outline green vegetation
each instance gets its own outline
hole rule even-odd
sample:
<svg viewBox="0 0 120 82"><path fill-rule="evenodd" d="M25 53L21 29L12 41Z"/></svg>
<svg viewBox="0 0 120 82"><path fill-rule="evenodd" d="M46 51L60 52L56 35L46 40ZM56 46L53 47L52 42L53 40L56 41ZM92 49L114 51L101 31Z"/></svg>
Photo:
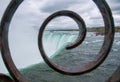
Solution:
<svg viewBox="0 0 120 82"><path fill-rule="evenodd" d="M87 31L90 32L104 32L105 28L103 27L94 27L92 28L87 28ZM120 26L116 26L115 28L115 32L120 32Z"/></svg>
<svg viewBox="0 0 120 82"><path fill-rule="evenodd" d="M115 30L116 32L120 32L120 26L116 26Z"/></svg>
<svg viewBox="0 0 120 82"><path fill-rule="evenodd" d="M87 32L104 32L105 28L103 27L87 27ZM47 31L78 31L78 29L50 29ZM116 32L120 32L120 26L116 26L115 29Z"/></svg>
<svg viewBox="0 0 120 82"><path fill-rule="evenodd" d="M96 27L92 28L87 28L87 31L90 32L104 32L104 29L106 28L100 27Z"/></svg>

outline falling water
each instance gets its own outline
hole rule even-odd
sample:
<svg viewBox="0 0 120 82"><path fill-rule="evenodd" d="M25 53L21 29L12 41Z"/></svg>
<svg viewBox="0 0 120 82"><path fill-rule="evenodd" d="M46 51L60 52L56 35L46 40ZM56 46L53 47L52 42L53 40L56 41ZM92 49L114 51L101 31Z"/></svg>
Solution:
<svg viewBox="0 0 120 82"><path fill-rule="evenodd" d="M49 58L50 57L52 56L52 57L56 55L62 50L64 50L67 45L75 41L77 37L77 35L67 34L61 33L57 33L57 34L53 32L49 33L45 33L43 39L43 44L45 51Z"/></svg>

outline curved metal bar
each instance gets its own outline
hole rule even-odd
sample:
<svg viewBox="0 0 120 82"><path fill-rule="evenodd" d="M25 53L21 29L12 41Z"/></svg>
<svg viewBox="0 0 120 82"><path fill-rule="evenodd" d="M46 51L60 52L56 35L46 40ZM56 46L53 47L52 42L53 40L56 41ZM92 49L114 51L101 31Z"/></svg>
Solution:
<svg viewBox="0 0 120 82"><path fill-rule="evenodd" d="M28 82L20 73L16 67L12 59L8 43L8 35L9 25L14 14L19 5L21 4L23 0L12 0L6 10L4 14L2 19L0 28L1 30L2 44L2 49L1 50L3 59L6 66L10 74L13 78L15 81L16 82Z"/></svg>
<svg viewBox="0 0 120 82"><path fill-rule="evenodd" d="M108 5L105 0L93 0L98 7L103 17L105 26L105 36L103 45L99 53L97 53L101 56L98 59L87 64L81 68L71 69L67 69L61 66L56 65L50 62L45 53L43 48L41 48L42 44L40 43L42 43L41 38L42 40L42 34L46 25L46 23L45 23L39 32L38 42L39 46L39 48L42 53L43 58L47 64L55 70L61 73L71 75L76 75L86 73L91 71L98 67L105 59L108 55L112 46L114 38L114 23L111 11ZM22 2L24 0L12 0L6 10L2 19L0 26L0 45L2 53L2 56L5 64L7 68L10 73L11 76L13 77L14 81L9 77L3 74L0 74L0 78L6 82L24 82L28 82L28 80L21 75L21 74L16 67L12 59L10 52L8 40L8 35L9 25L14 14L18 7ZM76 21L79 27L81 30L81 26L80 28L79 24L82 24L82 33L85 36L79 36L75 43L66 47L67 49L71 49L81 44L85 37L86 33L86 28L83 20L77 15L73 13L71 15L70 13L66 14L61 13L62 15L71 17L72 18ZM52 19L51 17L48 22Z"/></svg>
<svg viewBox="0 0 120 82"><path fill-rule="evenodd" d="M13 80L9 77L5 75L0 73L0 82L16 82Z"/></svg>
<svg viewBox="0 0 120 82"><path fill-rule="evenodd" d="M66 49L71 49L76 47L81 44L84 40L86 35L86 30L87 32L86 26L83 19L77 14L71 11L67 11L63 10L65 11L60 12L62 11L55 13L57 14L58 13L62 13L62 15L64 15L69 16L67 15L71 16L70 17L74 19L77 24L79 28L79 34L75 42L67 46ZM74 15L70 15L69 14L71 13L72 14ZM68 13L69 13L68 15L67 13ZM54 17L54 14L53 15Z"/></svg>
<svg viewBox="0 0 120 82"><path fill-rule="evenodd" d="M120 65L118 68L112 75L108 80L107 82L120 82Z"/></svg>
<svg viewBox="0 0 120 82"><path fill-rule="evenodd" d="M72 45L66 47L66 49L70 49L75 47L82 43L83 39L84 40L86 33L86 27L84 22L81 17L77 14L71 11L65 10L61 11L59 11L49 16L44 22L41 27L39 31L38 41L39 49L44 60L50 67L59 72L64 69L64 70L69 71L64 68L59 68L61 67L57 66L51 62L50 61L45 52L43 46L42 38L44 30L45 30L45 28L47 25L53 18L61 16L67 16L71 18L76 21L79 27L80 30L82 28L82 33L80 33L81 32L79 29L79 35L78 39L73 43L72 44ZM71 71L72 72L70 69L69 73Z"/></svg>
<svg viewBox="0 0 120 82"><path fill-rule="evenodd" d="M78 24L79 30L79 35L77 39L74 43L72 43L65 48L67 49L71 49L76 47L80 44L81 44L84 39L86 35L86 26L82 18L77 14L71 11L65 10L61 10L63 11L59 11L51 15L45 20L40 29L39 34L40 32L39 36L39 40L43 41L41 40L43 33L43 32L48 23L53 19L60 16L67 16L71 18ZM39 45L41 49L42 47L43 49L41 41ZM80 30L81 28L82 30L83 31Z"/></svg>
<svg viewBox="0 0 120 82"><path fill-rule="evenodd" d="M114 23L111 11L108 5L105 0L93 0L98 7L103 17L105 26L105 35L104 42L99 53L97 53L101 56L96 60L91 62L85 65L81 68L81 67L74 69L68 69L64 67L57 65L53 64L48 58L49 57L47 57L42 45L42 35L44 34L42 34L46 25L51 19L50 20L48 16L48 18L42 25L39 31L39 35L38 40L39 49L43 58L48 65L56 71L57 71L64 74L71 75L77 75L89 72L95 69L96 68L105 60L109 53L113 43L114 37ZM52 16L54 17L54 13ZM74 17L75 16L71 17L74 18Z"/></svg>

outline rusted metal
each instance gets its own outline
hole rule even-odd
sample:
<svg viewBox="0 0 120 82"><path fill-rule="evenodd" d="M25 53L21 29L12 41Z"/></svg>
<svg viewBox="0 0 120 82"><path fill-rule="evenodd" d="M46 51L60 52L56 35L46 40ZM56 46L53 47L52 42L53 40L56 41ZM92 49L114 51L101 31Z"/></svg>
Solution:
<svg viewBox="0 0 120 82"><path fill-rule="evenodd" d="M120 82L120 65L118 68L112 75L108 80L107 82Z"/></svg>
<svg viewBox="0 0 120 82"><path fill-rule="evenodd" d="M62 11L55 12L55 13L51 15L45 20L40 29L39 34L39 39L38 39L40 51L41 49L43 52L42 39L43 33L45 29L45 28L50 21L55 18L61 16L67 16L73 19L78 25L79 29L83 29L81 30L79 30L79 35L76 41L73 43L67 46L66 49L69 49L77 47L80 43L81 44L84 39L86 35L86 26L83 20L79 15L74 12L66 10L62 10Z"/></svg>
<svg viewBox="0 0 120 82"><path fill-rule="evenodd" d="M77 75L86 73L91 71L98 67L106 58L108 55L112 46L114 38L114 23L111 11L108 5L105 0L93 0L99 9L103 17L105 26L105 35L104 42L99 53L97 54L101 56L98 59L91 62L87 64L81 68L81 66L78 68L72 69L68 69L66 68L55 64L50 61L45 52L42 44L42 38L43 32L45 28L49 21L53 19L54 17L61 16L61 14L67 16L68 16L74 19L75 17L76 16L78 19L79 17L80 16L69 15L69 13L70 13L72 12L66 13L65 12L67 11L60 11L56 13L55 13L46 19L44 23L42 25L39 31L39 36L38 41L39 49L44 60L48 65L56 71L57 71L64 74L71 75ZM78 45L82 42L79 42L79 39L73 44ZM85 37L85 35L84 34L87 34L85 33L83 33L83 35L84 39ZM82 21L82 25L86 25L84 24L83 24L84 22ZM74 48L74 46L71 46L71 48ZM81 24L81 19L80 22ZM85 32L87 31L82 31ZM84 40L83 38L82 41ZM81 38L80 36L79 38Z"/></svg>
<svg viewBox="0 0 120 82"><path fill-rule="evenodd" d="M51 62L46 55L44 51L44 49L42 43L42 34L45 28L45 27L49 21L58 16L68 16L75 20L76 21L79 27L82 31L82 35L80 35L80 32L78 38L75 42L70 45L66 46L66 49L70 49L74 48L82 43L85 37L86 33L86 28L85 24L83 20L80 16L75 13L71 11L62 11L58 12L47 18L47 19L42 25L42 26L39 31L38 42L39 48L42 56L46 63L52 68L56 71L57 71L64 74L71 75L77 75L86 73L91 71L98 67L104 61L108 55L112 46L114 38L114 23L111 11L108 5L105 0L93 0L99 9L103 17L104 22L105 26L105 35L104 42L101 48L101 49L98 54L101 56L97 59L87 64L81 68L71 69L69 69L69 70L61 66L56 65ZM10 74L13 79L13 80L9 77L3 74L0 74L0 80L3 80L5 82L29 82L18 70L15 65L12 59L8 43L8 37L9 25L13 16L15 12L19 6L23 1L24 0L11 0L11 1L4 14L2 20L0 24L0 47L2 54L3 59L6 66ZM108 81L108 82L112 82L113 77L114 79L114 81L118 80L120 76L119 73L120 67L111 77ZM118 79L115 77L116 75L118 78ZM82 25L82 27L80 26L79 25Z"/></svg>
<svg viewBox="0 0 120 82"><path fill-rule="evenodd" d="M10 78L10 77L0 73L0 82L16 82Z"/></svg>
<svg viewBox="0 0 120 82"><path fill-rule="evenodd" d="M86 28L85 24L83 20L79 15L74 12L66 10L61 10L63 11L59 11L49 16L44 22L41 27L39 31L38 41L39 49L44 60L50 67L59 72L65 74L74 74L70 72L73 72L73 70L72 71L70 70L66 70L65 68L58 66L57 66L51 62L50 61L45 52L43 46L42 38L44 30L45 30L45 28L50 21L56 17L63 16L67 16L71 18L76 21L77 25L78 23L79 29L83 29L82 30L82 36L81 33L80 34L81 30L79 30L79 36L77 40L75 41L77 42L72 43L72 45L65 47L68 49L74 48L75 47L82 43L83 39L84 40L86 33ZM75 72L76 70L77 69L74 70Z"/></svg>
<svg viewBox="0 0 120 82"><path fill-rule="evenodd" d="M4 14L0 25L2 25L0 27L1 31L0 29L1 33L1 35L0 35L2 38L1 43L3 44L1 45L2 47L1 51L3 59L7 69L8 69L8 70L10 74L13 78L15 81L16 82L29 82L25 79L26 78L22 76L16 67L12 59L8 43L8 37L9 25L14 14L16 10L23 0L12 0L8 6Z"/></svg>

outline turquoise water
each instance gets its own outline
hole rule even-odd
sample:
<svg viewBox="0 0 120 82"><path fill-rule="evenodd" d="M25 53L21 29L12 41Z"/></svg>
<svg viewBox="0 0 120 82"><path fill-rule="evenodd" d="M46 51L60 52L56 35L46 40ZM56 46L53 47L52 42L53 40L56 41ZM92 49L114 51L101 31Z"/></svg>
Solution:
<svg viewBox="0 0 120 82"><path fill-rule="evenodd" d="M75 48L70 50L66 50L65 47L70 43L71 43L76 40L77 36L78 33L74 32L71 33L67 32L48 32L50 33L45 33L44 38L43 38L45 50L47 54L51 61L52 62L58 65L65 66L63 67L70 68L75 68L79 66L81 66L81 67L87 63L99 57L98 53L102 45L104 36L95 36L95 34L93 33L88 33L86 38L84 42L79 46ZM120 59L119 52L120 54L120 49L119 44L120 46L120 40L119 33L116 33L114 44L112 49L108 57L102 65L95 70L89 73L87 73L83 75L74 76L64 75L57 72L56 72L49 67L48 66L48 65L43 62L41 63L35 64L26 68L21 70L21 72L24 76L30 80L30 82L68 82L66 81L73 82L105 82L111 75L119 65L120 63ZM46 50L46 47L50 47L48 48ZM49 51L50 49L50 53Z"/></svg>
<svg viewBox="0 0 120 82"><path fill-rule="evenodd" d="M51 32L47 31L44 33L43 40L43 46L47 55L48 55L48 57L52 56L53 58L53 56L58 54L61 50L64 50L66 46L72 43L76 40L77 36L77 34L72 34L65 32L67 33L60 32L62 33L56 32Z"/></svg>

